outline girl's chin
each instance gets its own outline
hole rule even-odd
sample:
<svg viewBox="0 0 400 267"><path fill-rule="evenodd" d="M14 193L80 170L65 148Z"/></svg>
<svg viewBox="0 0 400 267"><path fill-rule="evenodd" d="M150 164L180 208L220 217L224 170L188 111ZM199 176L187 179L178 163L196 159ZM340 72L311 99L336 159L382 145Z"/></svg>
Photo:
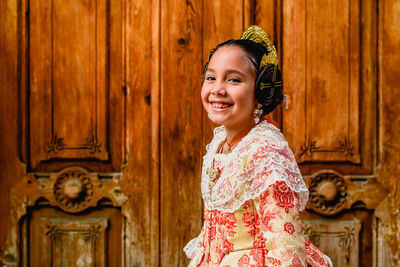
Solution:
<svg viewBox="0 0 400 267"><path fill-rule="evenodd" d="M210 114L209 117L210 121L211 121L215 124L219 125L223 125L227 128L233 128L237 127L241 128L248 127L246 126L254 123L254 121L252 117L248 120L243 121L241 122L233 121L230 119L225 117L223 118Z"/></svg>
<svg viewBox="0 0 400 267"><path fill-rule="evenodd" d="M222 119L212 115L209 115L209 117L210 121L214 123L214 124L223 125L225 121L225 120Z"/></svg>

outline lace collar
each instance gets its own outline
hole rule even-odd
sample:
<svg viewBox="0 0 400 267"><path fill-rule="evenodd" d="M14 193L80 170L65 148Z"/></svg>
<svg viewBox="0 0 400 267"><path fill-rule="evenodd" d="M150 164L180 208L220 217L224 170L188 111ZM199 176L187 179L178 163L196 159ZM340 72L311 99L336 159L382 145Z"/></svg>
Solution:
<svg viewBox="0 0 400 267"><path fill-rule="evenodd" d="M206 145L207 153L203 158L202 179L201 186L202 190L202 194L206 208L210 210L218 210L224 212L233 212L239 208L245 201L256 198L272 184L278 181L284 181L291 190L299 194L299 209L303 210L308 199L308 191L300 172L292 152L282 134L278 128L264 120L251 129L249 133L245 136L229 154L218 154L217 150L226 137L224 126L217 127L214 131L214 137L210 144Z"/></svg>

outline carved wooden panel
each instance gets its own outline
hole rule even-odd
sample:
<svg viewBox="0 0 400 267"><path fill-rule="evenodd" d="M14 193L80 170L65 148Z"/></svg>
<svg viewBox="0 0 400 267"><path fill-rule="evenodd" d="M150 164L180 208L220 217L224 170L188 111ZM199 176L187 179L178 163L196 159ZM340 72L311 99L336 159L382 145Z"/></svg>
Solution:
<svg viewBox="0 0 400 267"><path fill-rule="evenodd" d="M352 220L342 220L338 223L333 221L304 221L305 233L308 240L309 240L318 247L331 258L334 266L351 267L355 267L359 266L359 259L360 237L361 223L357 218Z"/></svg>
<svg viewBox="0 0 400 267"><path fill-rule="evenodd" d="M99 211L91 212L84 217L74 216L49 208L41 208L32 212L32 217L28 224L30 235L28 243L30 266L121 266L122 253L121 246L121 227L122 223L121 219L120 210L109 208Z"/></svg>
<svg viewBox="0 0 400 267"><path fill-rule="evenodd" d="M295 156L299 163L306 162L339 162L360 163L360 88L360 72L361 68L360 41L361 30L360 19L361 5L359 0L326 1L308 0L300 1L284 1L283 36L283 71L287 101L287 105L284 111L283 129L294 149Z"/></svg>
<svg viewBox="0 0 400 267"><path fill-rule="evenodd" d="M23 68L27 68L29 99L29 126L31 162L33 168L37 168L39 163L46 162L50 160L87 159L101 161L109 161L114 151L121 153L121 147L118 140L114 145L115 138L121 139L122 124L118 124L121 120L123 108L122 90L123 80L121 49L121 20L113 17L119 14L121 6L117 1L100 0L82 1L73 0L69 1L54 0L50 1L31 1L27 2L29 13L26 36L30 36L26 42L28 62ZM114 155L117 161L121 156Z"/></svg>

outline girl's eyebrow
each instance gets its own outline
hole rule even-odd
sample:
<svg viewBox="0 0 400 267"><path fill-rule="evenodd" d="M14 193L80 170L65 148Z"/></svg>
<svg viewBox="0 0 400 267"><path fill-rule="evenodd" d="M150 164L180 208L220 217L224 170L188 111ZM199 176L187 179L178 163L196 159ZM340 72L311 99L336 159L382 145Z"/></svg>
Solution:
<svg viewBox="0 0 400 267"><path fill-rule="evenodd" d="M207 68L206 72L215 72L215 70L211 68Z"/></svg>
<svg viewBox="0 0 400 267"><path fill-rule="evenodd" d="M235 69L227 69L226 71L228 74L235 73L245 76L247 75L242 72ZM208 68L206 72L211 71L209 72L215 73L215 70L211 68Z"/></svg>

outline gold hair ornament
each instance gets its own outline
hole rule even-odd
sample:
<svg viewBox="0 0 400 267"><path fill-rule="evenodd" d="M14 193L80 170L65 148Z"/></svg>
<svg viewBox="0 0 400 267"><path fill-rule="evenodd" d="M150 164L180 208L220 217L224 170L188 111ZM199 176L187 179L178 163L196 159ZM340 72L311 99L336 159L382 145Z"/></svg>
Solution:
<svg viewBox="0 0 400 267"><path fill-rule="evenodd" d="M267 64L271 64L278 65L278 61L279 62L276 50L274 46L271 42L269 37L267 35L259 26L253 25L249 27L241 34L240 39L244 39L252 41L262 45L267 49L268 53L269 54L264 54L261 60L260 65L260 70L266 66Z"/></svg>
<svg viewBox="0 0 400 267"><path fill-rule="evenodd" d="M270 96L272 97L274 92L274 88L278 87L282 87L282 81L279 81L275 82L276 78L277 65L274 65L274 70L273 74L272 81L271 83L265 83L261 82L260 85L260 89L261 91L265 89L269 89L271 88Z"/></svg>
<svg viewBox="0 0 400 267"><path fill-rule="evenodd" d="M268 89L272 88L271 92L271 96L273 95L274 89L274 88L283 86L281 81L278 82L266 83L261 82L260 85L260 90Z"/></svg>

